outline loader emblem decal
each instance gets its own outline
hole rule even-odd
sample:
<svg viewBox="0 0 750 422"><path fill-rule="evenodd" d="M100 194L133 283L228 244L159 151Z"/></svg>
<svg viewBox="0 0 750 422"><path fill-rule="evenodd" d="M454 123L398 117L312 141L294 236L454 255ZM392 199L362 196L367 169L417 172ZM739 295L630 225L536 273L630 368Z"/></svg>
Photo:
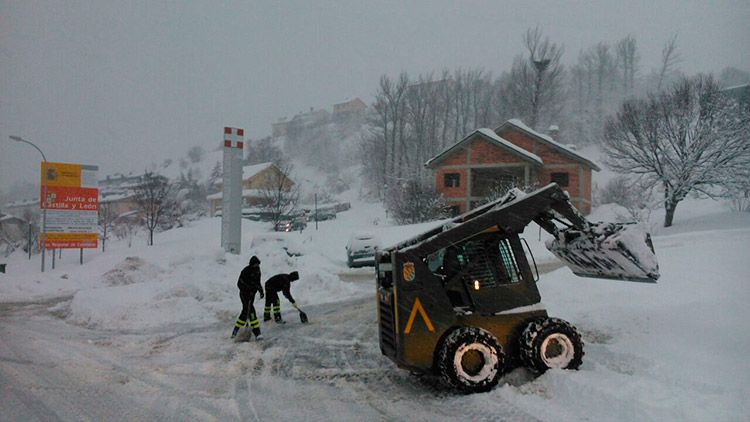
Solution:
<svg viewBox="0 0 750 422"><path fill-rule="evenodd" d="M414 264L413 262L405 262L403 265L403 271L402 269L403 278L405 281L410 282L414 280L415 278L416 273L415 269Z"/></svg>
<svg viewBox="0 0 750 422"><path fill-rule="evenodd" d="M424 321L428 331L432 332L434 331L434 327L431 322L424 309L420 302L419 298L416 298L413 306L405 329L403 333L407 335L410 333L414 320L418 311Z"/></svg>

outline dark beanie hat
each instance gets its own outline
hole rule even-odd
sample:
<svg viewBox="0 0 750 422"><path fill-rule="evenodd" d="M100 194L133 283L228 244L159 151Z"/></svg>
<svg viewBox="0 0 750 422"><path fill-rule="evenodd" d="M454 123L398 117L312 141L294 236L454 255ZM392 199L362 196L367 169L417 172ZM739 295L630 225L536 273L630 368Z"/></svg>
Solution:
<svg viewBox="0 0 750 422"><path fill-rule="evenodd" d="M294 281L299 279L299 275L297 271L294 271L289 274L290 280L290 281Z"/></svg>
<svg viewBox="0 0 750 422"><path fill-rule="evenodd" d="M260 263L260 261L258 257L256 256L252 256L249 261L250 266L251 265L255 264L259 265Z"/></svg>

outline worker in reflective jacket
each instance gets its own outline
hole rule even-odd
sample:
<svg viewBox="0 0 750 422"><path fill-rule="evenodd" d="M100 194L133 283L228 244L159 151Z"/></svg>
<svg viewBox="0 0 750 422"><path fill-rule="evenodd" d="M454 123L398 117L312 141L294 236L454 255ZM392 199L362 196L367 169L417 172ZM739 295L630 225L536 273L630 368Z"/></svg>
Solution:
<svg viewBox="0 0 750 422"><path fill-rule="evenodd" d="M271 318L271 312L273 312L274 321L278 323L284 323L281 317L280 306L280 302L278 294L280 291L294 306L295 302L290 291L291 282L299 279L298 271L295 271L288 274L281 273L273 276L265 282L266 298L264 312L264 321L269 321Z"/></svg>
<svg viewBox="0 0 750 422"><path fill-rule="evenodd" d="M242 304L242 310L236 321L232 334L232 339L236 336L240 328L249 323L253 333L257 339L261 339L260 323L258 320L256 312L253 304L256 292L260 292L260 299L264 298L264 291L260 281L261 277L260 262L256 255L250 258L249 263L241 272L237 284L240 291L240 297Z"/></svg>

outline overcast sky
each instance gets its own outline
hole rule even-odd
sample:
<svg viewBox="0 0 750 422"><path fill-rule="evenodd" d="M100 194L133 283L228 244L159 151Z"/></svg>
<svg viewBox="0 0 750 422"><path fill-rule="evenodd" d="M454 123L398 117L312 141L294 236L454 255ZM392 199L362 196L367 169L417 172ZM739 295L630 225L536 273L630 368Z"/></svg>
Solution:
<svg viewBox="0 0 750 422"><path fill-rule="evenodd" d="M676 33L683 72L717 72L728 65L750 71L750 1L521 1L297 1L239 2L85 1L0 1L0 189L22 179L38 180L40 155L29 146L9 141L8 135L19 135L40 146L49 160L100 165L100 176L115 172L142 171L150 163L172 156L183 156L190 146L216 147L222 136L222 126L243 127L252 138L269 135L272 121L313 107L330 109L331 105L357 96L370 103L382 74L417 73L447 69L480 67L497 74L509 68L514 56L522 52L521 37L529 27L539 26L550 39L565 46L564 62L573 63L581 50L601 41L613 42L630 34L636 37L644 71L656 67L663 43Z"/></svg>

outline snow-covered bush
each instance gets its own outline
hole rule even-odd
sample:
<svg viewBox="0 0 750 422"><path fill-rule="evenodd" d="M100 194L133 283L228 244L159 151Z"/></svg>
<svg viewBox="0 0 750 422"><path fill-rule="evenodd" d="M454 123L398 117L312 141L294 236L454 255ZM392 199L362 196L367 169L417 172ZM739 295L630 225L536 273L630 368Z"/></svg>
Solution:
<svg viewBox="0 0 750 422"><path fill-rule="evenodd" d="M637 180L632 180L625 176L619 176L612 179L602 188L600 188L595 196L597 199L595 205L614 204L620 205L627 211L627 215L619 216L623 220L644 222L648 220L651 212L658 207L658 202L654 197L654 189L642 182Z"/></svg>

